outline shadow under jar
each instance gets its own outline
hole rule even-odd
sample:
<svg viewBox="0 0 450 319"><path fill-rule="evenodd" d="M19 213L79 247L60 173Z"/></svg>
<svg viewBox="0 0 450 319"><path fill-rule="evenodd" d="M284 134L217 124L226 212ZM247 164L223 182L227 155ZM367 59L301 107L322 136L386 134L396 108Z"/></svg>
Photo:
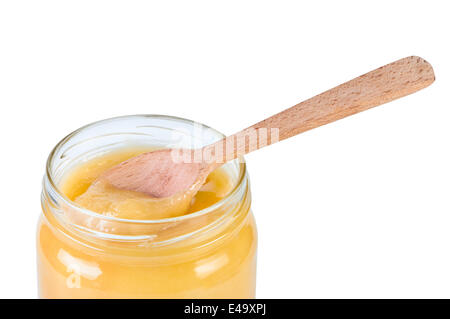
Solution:
<svg viewBox="0 0 450 319"><path fill-rule="evenodd" d="M44 298L253 298L255 294L256 256L257 236L255 222L250 209L251 201L248 178L243 160L226 163L221 168L232 183L230 190L222 199L200 210L182 216L162 219L144 220L126 219L95 213L76 204L62 189L65 176L81 164L109 153L132 146L151 148L204 146L223 138L222 134L210 128L188 120L166 116L142 115L121 117L101 121L82 127L62 140L49 155L42 193L42 213L39 220L37 235L37 246L39 297Z"/></svg>

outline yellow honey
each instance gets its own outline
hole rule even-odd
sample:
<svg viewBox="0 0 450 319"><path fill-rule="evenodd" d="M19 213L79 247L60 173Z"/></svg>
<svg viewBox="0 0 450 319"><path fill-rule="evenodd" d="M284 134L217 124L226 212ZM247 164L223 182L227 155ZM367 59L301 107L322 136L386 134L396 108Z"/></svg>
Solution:
<svg viewBox="0 0 450 319"><path fill-rule="evenodd" d="M152 205L147 196L137 193L132 194L104 188L93 196L85 196L87 190L101 173L114 165L149 149L124 147L83 160L66 170L56 185L51 176L47 176L44 185L43 210L38 227L37 241L39 296L43 298L253 298L255 293L256 251L256 228L250 208L250 196L245 171L239 179L233 178L225 168L218 169L209 175L205 184L187 208L174 209L168 205L169 214L152 214Z"/></svg>

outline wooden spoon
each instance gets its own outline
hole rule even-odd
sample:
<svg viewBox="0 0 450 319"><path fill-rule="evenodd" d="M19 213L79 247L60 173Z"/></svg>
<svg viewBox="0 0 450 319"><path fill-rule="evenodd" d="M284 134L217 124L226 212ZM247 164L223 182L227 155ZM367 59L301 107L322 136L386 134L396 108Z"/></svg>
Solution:
<svg viewBox="0 0 450 319"><path fill-rule="evenodd" d="M411 56L386 65L336 87L298 104L258 123L242 131L201 149L193 150L184 150L185 159L181 162L179 150L166 149L145 153L130 159L112 168L99 177L117 188L144 193L155 198L166 198L182 194L185 199L192 198L202 185L209 173L226 162L237 158L252 151L296 135L303 132L410 94L429 86L435 79L434 73L430 64L420 57ZM265 138L271 134L264 133L264 129L274 132L278 128L278 135L271 139Z"/></svg>

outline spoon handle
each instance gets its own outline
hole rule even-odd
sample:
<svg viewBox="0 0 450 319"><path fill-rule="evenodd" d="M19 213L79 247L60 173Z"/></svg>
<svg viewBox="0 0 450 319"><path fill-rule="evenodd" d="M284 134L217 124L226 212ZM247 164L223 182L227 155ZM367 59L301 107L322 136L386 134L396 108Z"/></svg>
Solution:
<svg viewBox="0 0 450 319"><path fill-rule="evenodd" d="M206 147L213 154L217 164L231 160L250 152L309 130L391 101L418 91L430 85L435 79L432 67L428 62L419 57L411 56L386 65L349 81L313 97L262 121L221 141ZM220 155L216 151L220 149ZM278 128L278 138L276 135Z"/></svg>

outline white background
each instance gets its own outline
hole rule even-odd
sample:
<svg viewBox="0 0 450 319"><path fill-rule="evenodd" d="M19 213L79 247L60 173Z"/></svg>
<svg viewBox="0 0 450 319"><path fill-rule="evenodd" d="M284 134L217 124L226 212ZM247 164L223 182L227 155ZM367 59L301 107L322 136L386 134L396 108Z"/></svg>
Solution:
<svg viewBox="0 0 450 319"><path fill-rule="evenodd" d="M434 66L437 81L425 90L389 104L311 131L247 156L254 199L253 206L259 229L257 296L261 298L365 297L450 297L450 215L449 90L450 86L449 11L444 1L308 1L160 1L0 1L0 52L1 164L0 297L36 297L35 233L40 207L41 180L47 155L55 144L68 133L89 122L120 115L145 113L174 115L199 121L230 134L336 85L385 64L409 55L420 55Z"/></svg>

